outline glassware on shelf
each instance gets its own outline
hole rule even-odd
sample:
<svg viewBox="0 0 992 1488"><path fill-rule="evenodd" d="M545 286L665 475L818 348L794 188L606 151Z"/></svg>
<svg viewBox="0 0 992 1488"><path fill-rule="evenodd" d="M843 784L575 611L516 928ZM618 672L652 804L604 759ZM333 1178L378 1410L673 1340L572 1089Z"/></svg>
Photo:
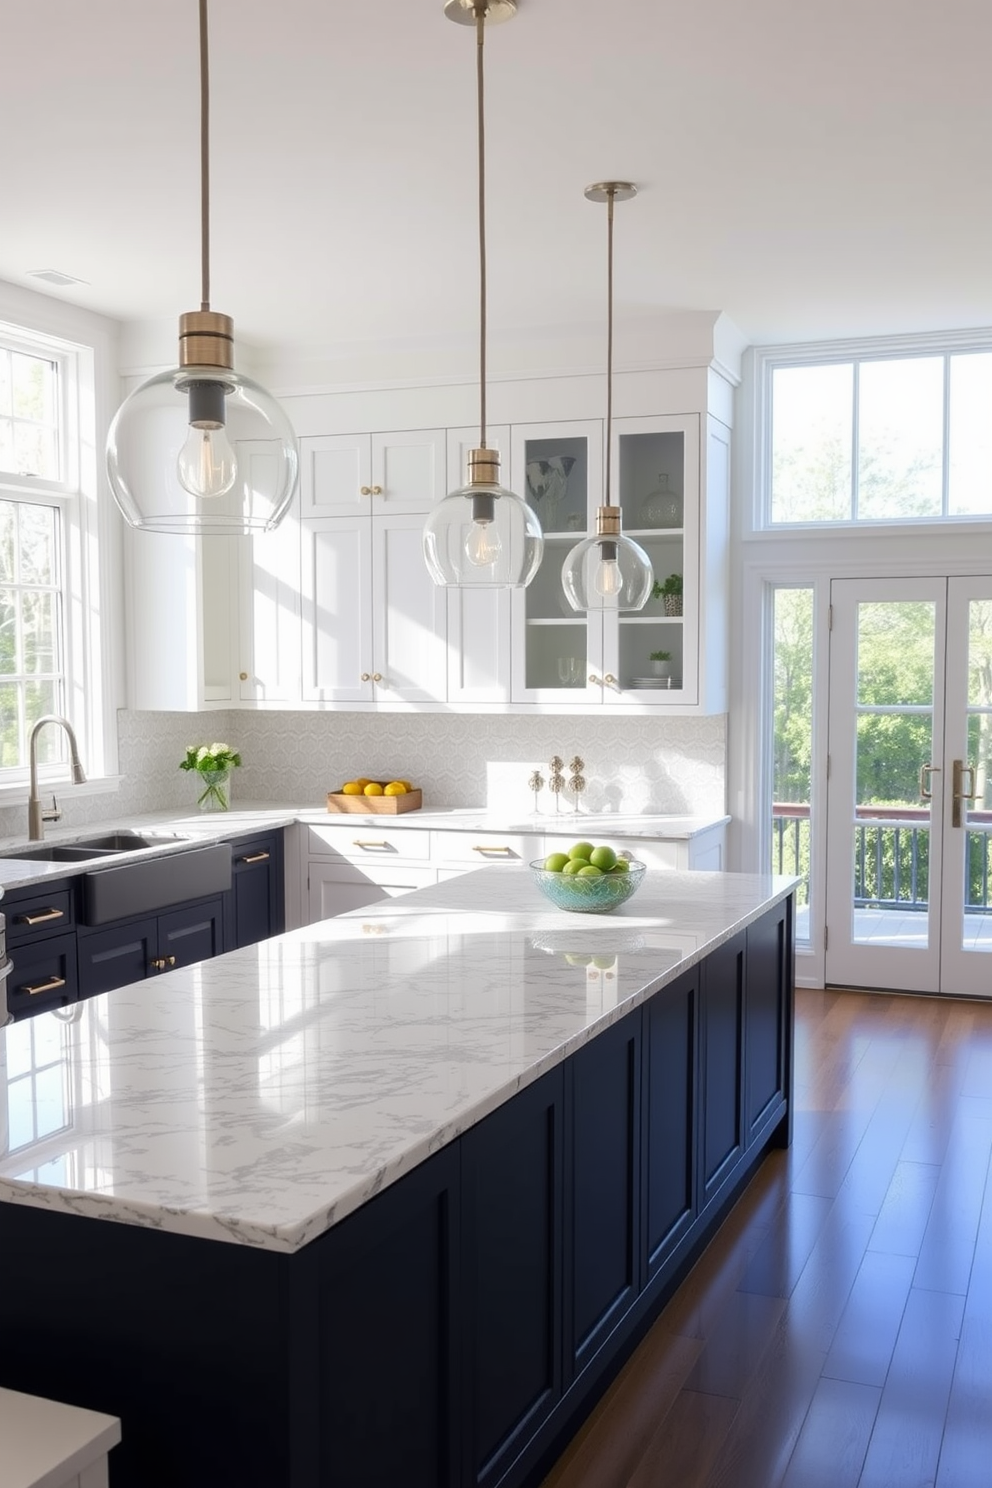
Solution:
<svg viewBox="0 0 992 1488"><path fill-rule="evenodd" d="M563 686L575 686L582 680L583 665L581 659L577 657L571 656L569 657L559 657L557 661L557 668L559 680Z"/></svg>
<svg viewBox="0 0 992 1488"><path fill-rule="evenodd" d="M648 494L640 510L639 517L639 526L646 528L681 528L683 524L683 495L671 489L669 474L661 473L658 480L658 486Z"/></svg>
<svg viewBox="0 0 992 1488"><path fill-rule="evenodd" d="M528 499L538 514L544 533L566 530L565 523L559 518L559 511L566 498L569 477L576 462L574 457L567 455L555 455L545 459L532 459L526 463L526 480Z"/></svg>

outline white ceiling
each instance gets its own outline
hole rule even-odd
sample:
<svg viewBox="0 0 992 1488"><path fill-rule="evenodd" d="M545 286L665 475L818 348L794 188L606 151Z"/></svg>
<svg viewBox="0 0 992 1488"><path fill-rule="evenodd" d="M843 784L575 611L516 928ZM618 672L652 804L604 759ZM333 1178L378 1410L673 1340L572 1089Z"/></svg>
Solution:
<svg viewBox="0 0 992 1488"><path fill-rule="evenodd" d="M992 4L973 0L521 0L515 21L486 29L491 329L495 332L600 322L605 311L605 209L583 199L587 182L619 176L639 183L639 198L616 209L616 301L618 321L678 308L726 312L752 343L992 325ZM476 335L475 34L444 19L441 0L211 0L213 307L234 315L239 337L262 346L331 347L338 344ZM0 178L0 278L39 289L28 270L54 267L87 282L51 294L128 321L170 319L199 304L197 0L0 0L2 174Z"/></svg>

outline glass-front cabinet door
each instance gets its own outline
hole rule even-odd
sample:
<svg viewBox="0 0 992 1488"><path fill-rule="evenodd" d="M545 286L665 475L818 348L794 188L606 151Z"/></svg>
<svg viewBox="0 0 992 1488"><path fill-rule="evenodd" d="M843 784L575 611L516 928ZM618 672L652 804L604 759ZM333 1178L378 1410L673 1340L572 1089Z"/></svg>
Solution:
<svg viewBox="0 0 992 1488"><path fill-rule="evenodd" d="M536 702L601 702L601 683L589 679L601 677L602 631L600 619L573 611L561 585L561 568L568 551L587 534L603 489L603 425L600 421L514 426L511 436L511 468L513 489L530 503L541 521L545 542L542 564L528 587L514 595L512 670L514 700Z"/></svg>
<svg viewBox="0 0 992 1488"><path fill-rule="evenodd" d="M602 422L514 427L512 434L513 488L533 505L541 520L546 542L542 565L530 586L516 595L513 629L513 695L515 701L635 706L696 701L698 494L698 417L688 417L627 418L615 420L611 499L621 507L623 531L644 547L652 566L657 587L642 612L583 614L573 612L562 589L561 570L567 552L594 529L597 507L604 502L605 474Z"/></svg>
<svg viewBox="0 0 992 1488"><path fill-rule="evenodd" d="M656 585L643 610L604 617L604 674L616 677L616 684L604 686L603 699L607 704L661 704L695 700L698 633L698 418L673 416L614 420L614 486L622 514L622 531L642 546L651 563Z"/></svg>

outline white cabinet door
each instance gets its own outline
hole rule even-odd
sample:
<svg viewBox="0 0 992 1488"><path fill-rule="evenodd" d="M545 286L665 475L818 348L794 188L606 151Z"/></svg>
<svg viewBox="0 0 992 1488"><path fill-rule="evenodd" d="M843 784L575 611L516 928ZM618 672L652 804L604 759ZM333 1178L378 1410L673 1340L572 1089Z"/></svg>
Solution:
<svg viewBox="0 0 992 1488"><path fill-rule="evenodd" d="M372 518L372 652L375 699L381 702L443 702L446 695L446 591L434 584L424 564L422 553L423 515L393 515Z"/></svg>
<svg viewBox="0 0 992 1488"><path fill-rule="evenodd" d="M311 436L300 438L300 510L303 519L335 515L348 515L369 510L372 483L371 440L368 434Z"/></svg>
<svg viewBox="0 0 992 1488"><path fill-rule="evenodd" d="M376 433L371 436L371 459L372 481L371 509L373 513L427 513L432 505L446 494L446 438L444 430L431 429L392 433Z"/></svg>
<svg viewBox="0 0 992 1488"><path fill-rule="evenodd" d="M301 649L301 534L298 498L276 530L245 540L240 546L240 624L239 695L242 701L293 703L302 700Z"/></svg>
<svg viewBox="0 0 992 1488"><path fill-rule="evenodd" d="M229 707L233 701L236 658L237 576L239 553L247 539L186 537L127 529L125 535L127 624L126 629L128 706L136 711L199 711L212 706Z"/></svg>
<svg viewBox="0 0 992 1488"><path fill-rule="evenodd" d="M303 698L310 702L369 702L373 699L372 577L371 524L367 513L352 517L322 518L301 524L302 573Z"/></svg>
<svg viewBox="0 0 992 1488"><path fill-rule="evenodd" d="M431 886L436 882L436 874L431 869L397 867L388 873L384 873L376 880L345 872L332 863L311 862L309 866L309 882L308 895L309 923L365 907L419 888Z"/></svg>
<svg viewBox="0 0 992 1488"><path fill-rule="evenodd" d="M454 703L497 703L509 700L511 687L511 591L504 589L489 590L453 588L445 591L447 600L448 656L447 701ZM447 459L449 487L456 490L467 480L468 451L478 446L479 428L461 428L448 431ZM487 429L487 447L499 450L503 464L502 479L508 480L509 427L500 426Z"/></svg>
<svg viewBox="0 0 992 1488"><path fill-rule="evenodd" d="M304 520L323 516L348 515L357 512L425 512L445 494L446 466L445 431L433 429L389 433L307 436L300 440L301 468L301 513Z"/></svg>

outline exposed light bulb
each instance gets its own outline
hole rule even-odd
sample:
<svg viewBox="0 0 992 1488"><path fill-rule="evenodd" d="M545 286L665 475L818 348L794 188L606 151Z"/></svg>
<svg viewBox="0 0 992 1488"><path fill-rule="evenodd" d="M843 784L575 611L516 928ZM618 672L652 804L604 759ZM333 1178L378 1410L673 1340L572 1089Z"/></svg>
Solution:
<svg viewBox="0 0 992 1488"><path fill-rule="evenodd" d="M229 492L236 481L237 467L235 455L223 427L212 429L201 428L191 425L188 436L178 456L177 471L180 484L193 496L203 498L217 498Z"/></svg>
<svg viewBox="0 0 992 1488"><path fill-rule="evenodd" d="M193 378L185 388L188 399L189 433L177 459L177 473L181 486L194 497L215 498L225 494L233 487L237 474L236 456L226 434L226 396L229 389L223 382L209 378Z"/></svg>
<svg viewBox="0 0 992 1488"><path fill-rule="evenodd" d="M465 554L471 564L476 567L487 567L496 562L502 551L502 544L494 522L477 520L472 523L464 545Z"/></svg>
<svg viewBox="0 0 992 1488"><path fill-rule="evenodd" d="M593 587L596 593L605 598L611 598L620 594L623 582L619 564L615 557L611 558L602 557L594 569L593 578Z"/></svg>

